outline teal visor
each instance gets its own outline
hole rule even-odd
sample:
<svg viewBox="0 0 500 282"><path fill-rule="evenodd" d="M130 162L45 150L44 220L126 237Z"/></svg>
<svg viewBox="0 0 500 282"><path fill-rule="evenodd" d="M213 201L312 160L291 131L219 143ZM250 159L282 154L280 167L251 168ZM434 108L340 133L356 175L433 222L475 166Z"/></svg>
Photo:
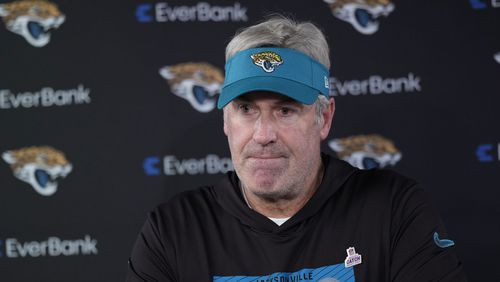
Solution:
<svg viewBox="0 0 500 282"><path fill-rule="evenodd" d="M254 48L240 51L230 59L225 66L225 80L218 101L217 107L220 109L237 97L243 94L254 91L271 91L287 96L304 104L313 104L316 100L319 94L329 97L329 72L327 68L317 61L306 55L298 51L284 48Z"/></svg>

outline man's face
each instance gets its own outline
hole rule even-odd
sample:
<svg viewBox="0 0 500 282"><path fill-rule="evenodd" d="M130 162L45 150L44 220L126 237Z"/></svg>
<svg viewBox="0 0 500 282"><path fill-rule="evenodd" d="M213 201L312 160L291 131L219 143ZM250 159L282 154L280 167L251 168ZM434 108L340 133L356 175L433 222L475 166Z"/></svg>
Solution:
<svg viewBox="0 0 500 282"><path fill-rule="evenodd" d="M224 131L227 136L234 166L237 174L246 190L261 198L272 201L295 198L316 176L321 163L320 150L320 142L327 137L330 127L333 114L333 100L330 101L329 108L323 115L324 122L316 123L316 106L301 104L285 96L270 92L253 92L239 97L226 106L224 110Z"/></svg>

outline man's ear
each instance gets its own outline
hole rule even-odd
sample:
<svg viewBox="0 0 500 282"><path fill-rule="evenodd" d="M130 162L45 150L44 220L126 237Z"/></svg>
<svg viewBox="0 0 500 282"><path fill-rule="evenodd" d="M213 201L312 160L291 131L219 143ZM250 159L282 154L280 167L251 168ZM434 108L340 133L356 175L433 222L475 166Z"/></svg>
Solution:
<svg viewBox="0 0 500 282"><path fill-rule="evenodd" d="M333 118L335 111L335 102L333 97L328 99L330 100L329 101L328 108L324 110L322 114L323 116L323 123L320 130L320 134L321 140L325 140L327 137L331 128L332 122L333 122Z"/></svg>

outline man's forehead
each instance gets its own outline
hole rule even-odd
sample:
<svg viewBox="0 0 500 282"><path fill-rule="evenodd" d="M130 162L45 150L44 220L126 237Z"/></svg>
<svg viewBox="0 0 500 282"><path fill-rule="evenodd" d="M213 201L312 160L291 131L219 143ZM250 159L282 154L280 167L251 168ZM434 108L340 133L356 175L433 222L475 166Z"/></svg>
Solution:
<svg viewBox="0 0 500 282"><path fill-rule="evenodd" d="M294 103L298 104L303 105L303 104L285 95L276 92L266 91L254 91L252 92L246 93L241 95L234 99L234 101L247 102L253 102L261 100L264 100L276 103Z"/></svg>

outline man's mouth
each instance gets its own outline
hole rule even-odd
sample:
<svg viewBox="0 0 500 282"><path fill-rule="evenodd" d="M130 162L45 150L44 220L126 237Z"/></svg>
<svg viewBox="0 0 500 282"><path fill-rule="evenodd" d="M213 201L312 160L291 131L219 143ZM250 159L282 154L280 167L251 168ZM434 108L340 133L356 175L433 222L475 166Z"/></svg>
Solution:
<svg viewBox="0 0 500 282"><path fill-rule="evenodd" d="M263 159L272 159L283 158L283 156L251 156L248 158Z"/></svg>
<svg viewBox="0 0 500 282"><path fill-rule="evenodd" d="M271 160L285 158L285 155L283 154L257 154L255 155L249 155L246 157L250 159L265 160Z"/></svg>
<svg viewBox="0 0 500 282"><path fill-rule="evenodd" d="M285 157L280 155L281 156L251 156L247 158L247 161L249 161L250 166L254 168L255 169L275 169L283 166L286 159Z"/></svg>

